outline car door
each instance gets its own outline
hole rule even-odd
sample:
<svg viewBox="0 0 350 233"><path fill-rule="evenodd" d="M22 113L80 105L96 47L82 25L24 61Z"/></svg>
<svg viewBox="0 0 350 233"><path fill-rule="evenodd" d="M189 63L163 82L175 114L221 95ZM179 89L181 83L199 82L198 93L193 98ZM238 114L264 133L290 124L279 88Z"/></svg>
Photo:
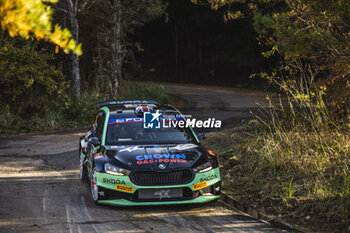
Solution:
<svg viewBox="0 0 350 233"><path fill-rule="evenodd" d="M105 113L102 111L98 113L97 118L91 129L92 133L91 132L90 138L95 137L101 142L102 138L103 130L106 117L105 118ZM96 146L96 147L91 143L89 143L88 146L88 154L89 160L88 167L89 175L93 165L93 157L95 153L99 151L100 147Z"/></svg>
<svg viewBox="0 0 350 233"><path fill-rule="evenodd" d="M104 112L100 112L99 115L98 119L97 120L97 124L96 126L95 137L97 137L101 143L102 140L102 137L103 131L105 120L105 114Z"/></svg>

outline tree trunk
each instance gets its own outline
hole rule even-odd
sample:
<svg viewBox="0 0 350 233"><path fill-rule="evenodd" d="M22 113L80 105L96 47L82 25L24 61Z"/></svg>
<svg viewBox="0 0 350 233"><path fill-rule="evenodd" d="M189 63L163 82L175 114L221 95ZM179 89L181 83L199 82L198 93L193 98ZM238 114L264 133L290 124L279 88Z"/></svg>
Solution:
<svg viewBox="0 0 350 233"><path fill-rule="evenodd" d="M122 13L121 4L121 0L113 0L113 13L112 17L113 23L111 41L111 72L110 79L111 83L110 98L116 98L118 93L119 87L122 81L122 72L123 56L123 52L121 42L121 19Z"/></svg>
<svg viewBox="0 0 350 233"><path fill-rule="evenodd" d="M200 39L198 42L198 69L200 75L202 72L202 43Z"/></svg>
<svg viewBox="0 0 350 233"><path fill-rule="evenodd" d="M73 82L74 96L75 99L78 100L80 99L80 77L79 60L79 56L72 52L70 53L71 65L71 74ZM79 26L77 16L77 3L76 1L74 5L72 0L67 0L67 3L69 15L71 26L71 31L75 41L78 43L79 37Z"/></svg>

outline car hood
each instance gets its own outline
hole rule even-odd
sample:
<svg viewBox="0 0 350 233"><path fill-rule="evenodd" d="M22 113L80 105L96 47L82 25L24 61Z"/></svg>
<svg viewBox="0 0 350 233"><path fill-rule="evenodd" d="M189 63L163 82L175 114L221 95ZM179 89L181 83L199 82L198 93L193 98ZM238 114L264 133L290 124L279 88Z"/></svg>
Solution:
<svg viewBox="0 0 350 233"><path fill-rule="evenodd" d="M151 145L129 146L106 146L107 151L107 155L111 164L122 167L132 170L156 170L162 171L171 169L186 168L190 168L201 158L207 159L207 156L201 156L206 154L204 148L199 145L191 144L183 144L175 145L171 145Z"/></svg>

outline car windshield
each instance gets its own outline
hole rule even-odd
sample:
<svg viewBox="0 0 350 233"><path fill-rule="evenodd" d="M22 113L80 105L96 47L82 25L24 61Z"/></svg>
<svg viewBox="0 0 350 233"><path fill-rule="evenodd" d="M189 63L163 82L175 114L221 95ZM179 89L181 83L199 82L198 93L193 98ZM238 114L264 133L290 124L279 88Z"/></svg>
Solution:
<svg viewBox="0 0 350 233"><path fill-rule="evenodd" d="M157 129L143 129L143 121L134 121L132 122L120 122L112 124L110 123L108 124L106 136L106 145L129 145L162 144L179 144L192 143L196 142L196 141L192 132L189 128L169 127L170 128L161 126L161 128Z"/></svg>

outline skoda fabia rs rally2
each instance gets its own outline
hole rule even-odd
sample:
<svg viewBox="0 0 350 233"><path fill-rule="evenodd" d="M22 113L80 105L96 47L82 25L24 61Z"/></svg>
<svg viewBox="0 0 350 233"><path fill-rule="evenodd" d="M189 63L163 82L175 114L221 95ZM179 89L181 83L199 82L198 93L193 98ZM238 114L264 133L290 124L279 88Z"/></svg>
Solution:
<svg viewBox="0 0 350 233"><path fill-rule="evenodd" d="M79 148L80 170L80 179L90 183L91 193L92 198L96 203L123 206L146 205L160 205L202 203L213 201L220 198L221 182L217 158L215 153L202 147L197 136L190 127L180 127L175 124L161 124L165 121L185 121L183 117L177 109L169 105L164 105L152 100L119 100L98 103L99 111L94 123L86 135L80 138Z"/></svg>

